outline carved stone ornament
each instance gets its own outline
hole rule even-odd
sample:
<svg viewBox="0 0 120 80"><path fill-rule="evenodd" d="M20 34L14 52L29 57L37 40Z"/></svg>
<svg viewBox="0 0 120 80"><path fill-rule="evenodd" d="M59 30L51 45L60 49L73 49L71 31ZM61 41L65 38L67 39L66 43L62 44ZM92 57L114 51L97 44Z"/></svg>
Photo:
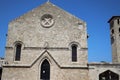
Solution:
<svg viewBox="0 0 120 80"><path fill-rule="evenodd" d="M53 18L50 14L46 14L42 16L41 19L41 25L46 28L48 28L52 26L53 26L54 22Z"/></svg>

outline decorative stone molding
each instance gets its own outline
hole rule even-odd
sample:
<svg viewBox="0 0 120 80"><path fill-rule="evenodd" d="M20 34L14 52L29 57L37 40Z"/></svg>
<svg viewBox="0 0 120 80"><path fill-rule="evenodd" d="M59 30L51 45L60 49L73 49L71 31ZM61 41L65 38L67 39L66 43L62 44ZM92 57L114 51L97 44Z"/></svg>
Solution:
<svg viewBox="0 0 120 80"><path fill-rule="evenodd" d="M77 48L80 49L81 47L79 43L74 41L72 42L68 45L68 46L70 50L72 50L71 47L73 45L77 45Z"/></svg>
<svg viewBox="0 0 120 80"><path fill-rule="evenodd" d="M12 47L15 48L16 44L18 44L18 43L22 45L22 48L23 50L25 46L23 42L21 41L17 41L15 42L14 42Z"/></svg>
<svg viewBox="0 0 120 80"><path fill-rule="evenodd" d="M43 27L48 28L52 26L53 26L54 22L53 16L49 14L44 14L41 18L41 24Z"/></svg>

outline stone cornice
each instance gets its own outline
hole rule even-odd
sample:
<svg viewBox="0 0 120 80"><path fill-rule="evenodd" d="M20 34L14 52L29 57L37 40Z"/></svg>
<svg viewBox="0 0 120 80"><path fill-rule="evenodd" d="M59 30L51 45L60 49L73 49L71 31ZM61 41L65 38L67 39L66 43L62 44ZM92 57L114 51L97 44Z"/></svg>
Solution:
<svg viewBox="0 0 120 80"><path fill-rule="evenodd" d="M69 50L69 48L67 47L25 47L22 49L27 50L42 50L40 49L44 50L42 49L47 50ZM7 49L13 49L13 47L4 47ZM79 50L88 50L88 48L82 48Z"/></svg>
<svg viewBox="0 0 120 80"><path fill-rule="evenodd" d="M119 65L120 67L120 63L104 63L100 62L102 63L89 63L87 64L92 66L93 65L109 65L107 66L111 65L115 65L118 66Z"/></svg>
<svg viewBox="0 0 120 80"><path fill-rule="evenodd" d="M7 67L12 68L29 68L33 65L25 64L8 64L6 65L1 65L5 68L9 68ZM59 68L64 69L90 69L86 66L79 66L75 67L74 65L74 67L68 66L61 66L57 64Z"/></svg>
<svg viewBox="0 0 120 80"><path fill-rule="evenodd" d="M51 50L69 50L69 48L65 47L47 47L49 48L43 47L25 47L23 48L28 50L30 49L34 50L32 49L38 50L42 49Z"/></svg>

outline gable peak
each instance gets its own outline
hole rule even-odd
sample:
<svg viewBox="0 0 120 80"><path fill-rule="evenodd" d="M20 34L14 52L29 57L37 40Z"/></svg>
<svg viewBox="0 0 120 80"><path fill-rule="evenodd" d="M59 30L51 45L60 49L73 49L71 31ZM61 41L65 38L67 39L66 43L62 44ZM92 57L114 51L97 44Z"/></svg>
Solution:
<svg viewBox="0 0 120 80"><path fill-rule="evenodd" d="M51 2L50 1L50 0L47 1L47 2L43 4L43 5L47 4L45 5L49 5L56 6Z"/></svg>

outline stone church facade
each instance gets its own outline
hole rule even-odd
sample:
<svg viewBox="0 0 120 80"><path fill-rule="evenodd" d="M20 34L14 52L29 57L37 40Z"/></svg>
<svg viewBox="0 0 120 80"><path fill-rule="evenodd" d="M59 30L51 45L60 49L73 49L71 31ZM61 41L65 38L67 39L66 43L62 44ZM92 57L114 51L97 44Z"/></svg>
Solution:
<svg viewBox="0 0 120 80"><path fill-rule="evenodd" d="M114 42L112 43L113 49L113 63L88 63L88 55L87 36L87 32L86 23L82 20L81 20L61 9L53 4L49 2L48 2L36 8L25 14L14 20L9 23L8 34L7 39L5 59L6 63L2 65L2 80L120 80L119 78L120 72L120 55L119 51L120 47L116 44L120 42L120 41L117 41L120 37L114 38ZM112 35L118 36L117 35L118 33L116 33L117 29L116 29L115 25L111 28L111 38L112 40ZM110 24L119 20L120 18L120 17L116 16L109 21ZM120 24L118 27L118 32L119 32L120 28ZM116 50L116 46L117 48L117 53Z"/></svg>

